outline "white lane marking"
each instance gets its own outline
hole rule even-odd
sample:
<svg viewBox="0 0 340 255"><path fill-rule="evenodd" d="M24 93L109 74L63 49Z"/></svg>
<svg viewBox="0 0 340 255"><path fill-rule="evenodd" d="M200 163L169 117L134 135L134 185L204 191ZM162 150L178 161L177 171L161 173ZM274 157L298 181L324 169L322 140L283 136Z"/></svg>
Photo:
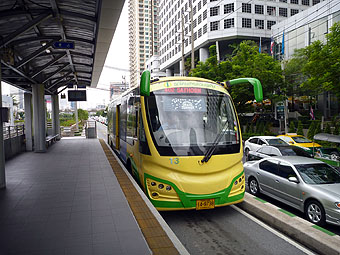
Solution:
<svg viewBox="0 0 340 255"><path fill-rule="evenodd" d="M234 205L231 205L231 207L237 211L250 219L267 230L294 246L303 252L309 255L317 255L293 240L274 229L256 218L248 213L239 208Z"/></svg>

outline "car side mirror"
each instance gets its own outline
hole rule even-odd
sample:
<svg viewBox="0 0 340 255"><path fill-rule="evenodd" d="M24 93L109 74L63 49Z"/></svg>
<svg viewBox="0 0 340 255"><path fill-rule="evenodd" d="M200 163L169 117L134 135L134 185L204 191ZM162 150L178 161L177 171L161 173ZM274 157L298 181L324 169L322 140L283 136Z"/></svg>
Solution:
<svg viewBox="0 0 340 255"><path fill-rule="evenodd" d="M294 176L289 177L288 179L290 182L299 183L299 180Z"/></svg>

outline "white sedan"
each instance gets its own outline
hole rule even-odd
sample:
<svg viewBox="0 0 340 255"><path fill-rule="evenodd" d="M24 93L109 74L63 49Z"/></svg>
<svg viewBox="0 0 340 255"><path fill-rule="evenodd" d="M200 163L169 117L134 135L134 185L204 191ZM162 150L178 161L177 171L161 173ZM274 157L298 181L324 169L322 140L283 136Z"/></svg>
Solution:
<svg viewBox="0 0 340 255"><path fill-rule="evenodd" d="M252 137L251 137L245 141L244 148L245 156L247 156L249 152L250 151L256 151L264 145L288 145L288 143L287 143L280 138L273 136L254 136Z"/></svg>

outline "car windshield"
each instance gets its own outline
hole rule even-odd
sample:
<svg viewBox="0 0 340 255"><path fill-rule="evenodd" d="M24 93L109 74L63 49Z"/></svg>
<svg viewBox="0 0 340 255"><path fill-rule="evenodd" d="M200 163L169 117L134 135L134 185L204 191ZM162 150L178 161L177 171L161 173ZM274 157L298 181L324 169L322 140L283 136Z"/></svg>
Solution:
<svg viewBox="0 0 340 255"><path fill-rule="evenodd" d="M269 145L287 145L287 143L281 139L279 138L273 138L271 139L266 139L266 141L267 141Z"/></svg>
<svg viewBox="0 0 340 255"><path fill-rule="evenodd" d="M312 141L311 141L305 137L301 136L298 136L294 137L290 137L297 143L312 143Z"/></svg>
<svg viewBox="0 0 340 255"><path fill-rule="evenodd" d="M298 164L300 165L295 165L296 168L300 174L305 183L310 184L327 184L340 183L340 175L338 171L326 164Z"/></svg>
<svg viewBox="0 0 340 255"><path fill-rule="evenodd" d="M212 89L196 88L187 88L177 88L173 90L166 89L153 91L147 99L148 120L154 143L160 155L175 155L179 156L192 155L203 155L213 144L218 135L223 131L223 137L219 140L214 154L238 153L240 149L240 143L237 118L229 95Z"/></svg>
<svg viewBox="0 0 340 255"><path fill-rule="evenodd" d="M339 153L337 149L335 148L322 148L322 153L327 154L335 153Z"/></svg>
<svg viewBox="0 0 340 255"><path fill-rule="evenodd" d="M299 148L295 146L292 146L288 147L280 147L279 149L281 152L283 157L284 156L297 156L312 157L309 154L302 149Z"/></svg>

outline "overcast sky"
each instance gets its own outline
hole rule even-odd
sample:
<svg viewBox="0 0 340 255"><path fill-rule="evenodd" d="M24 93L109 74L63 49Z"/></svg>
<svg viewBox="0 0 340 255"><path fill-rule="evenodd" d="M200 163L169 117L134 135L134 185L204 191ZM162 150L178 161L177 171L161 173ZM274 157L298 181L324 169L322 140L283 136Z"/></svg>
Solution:
<svg viewBox="0 0 340 255"><path fill-rule="evenodd" d="M128 11L127 9L128 5L126 0L114 35L106 60L105 65L126 69L129 69L128 38ZM95 108L99 104L109 104L109 91L101 90L97 89L87 88L87 102L78 102L78 108L88 109L91 108ZM98 88L106 89L108 90L110 82L122 82L122 76L125 76L127 81L129 81L129 74L125 72L113 70L107 68L103 68L97 87ZM11 86L3 82L2 83L2 95L9 95ZM60 100L66 100L65 98Z"/></svg>

